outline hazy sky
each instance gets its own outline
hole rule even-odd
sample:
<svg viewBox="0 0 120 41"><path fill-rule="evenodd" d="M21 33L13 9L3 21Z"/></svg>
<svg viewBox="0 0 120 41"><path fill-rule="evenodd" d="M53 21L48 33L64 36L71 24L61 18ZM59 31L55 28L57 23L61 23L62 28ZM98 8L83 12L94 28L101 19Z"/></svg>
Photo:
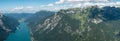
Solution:
<svg viewBox="0 0 120 41"><path fill-rule="evenodd" d="M64 9L74 7L79 7L93 5L99 5L103 6L107 5L112 6L110 5L114 6L112 5L116 6L120 6L120 1L118 0L0 0L0 11L3 13L14 13L27 12L35 12L41 10L48 10L55 11L60 9Z"/></svg>

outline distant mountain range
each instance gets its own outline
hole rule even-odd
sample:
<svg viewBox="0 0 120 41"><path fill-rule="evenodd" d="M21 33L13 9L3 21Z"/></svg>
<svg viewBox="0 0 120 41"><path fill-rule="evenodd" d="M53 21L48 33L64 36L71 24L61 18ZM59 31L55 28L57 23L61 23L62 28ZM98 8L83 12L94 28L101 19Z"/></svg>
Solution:
<svg viewBox="0 0 120 41"><path fill-rule="evenodd" d="M23 18L27 18L26 19L32 15L34 14L32 13L6 13L3 15L8 16L9 16L19 20L19 19Z"/></svg>
<svg viewBox="0 0 120 41"><path fill-rule="evenodd" d="M28 18L27 17L26 22L28 22L30 24L37 24L35 23L39 22L44 19L47 18L47 17L52 15L56 13L55 12L42 10L43 11L39 11L34 14Z"/></svg>
<svg viewBox="0 0 120 41"><path fill-rule="evenodd" d="M120 41L120 24L119 26L120 22L120 8L116 7L111 7L107 6L105 7L99 8L96 6L90 6L92 7L80 8L70 8L65 10L61 10L55 13L55 12L44 11L36 12L38 13L32 16L34 17L30 17L27 21L29 21L28 24L29 22L28 26L30 27L31 33L31 41Z"/></svg>

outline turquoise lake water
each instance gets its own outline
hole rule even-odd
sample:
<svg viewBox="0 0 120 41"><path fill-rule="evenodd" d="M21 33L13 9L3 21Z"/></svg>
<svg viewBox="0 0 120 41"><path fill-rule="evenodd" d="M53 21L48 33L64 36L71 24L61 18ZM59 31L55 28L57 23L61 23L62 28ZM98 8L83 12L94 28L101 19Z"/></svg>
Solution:
<svg viewBox="0 0 120 41"><path fill-rule="evenodd" d="M11 33L8 37L7 40L4 41L30 41L30 33L29 29L26 24L27 23L21 23L19 26L19 27L18 31L17 29L15 33Z"/></svg>

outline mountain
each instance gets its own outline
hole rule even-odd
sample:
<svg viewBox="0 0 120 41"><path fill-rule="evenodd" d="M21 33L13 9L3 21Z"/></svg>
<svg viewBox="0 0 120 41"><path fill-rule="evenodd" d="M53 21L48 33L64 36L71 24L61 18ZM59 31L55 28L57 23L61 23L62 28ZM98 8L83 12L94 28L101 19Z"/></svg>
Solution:
<svg viewBox="0 0 120 41"><path fill-rule="evenodd" d="M21 18L26 18L26 19L32 15L34 14L32 13L6 13L3 15L7 16L12 17L18 20L23 19Z"/></svg>
<svg viewBox="0 0 120 41"><path fill-rule="evenodd" d="M26 22L28 22L30 24L35 24L40 21L47 17L52 15L56 13L55 12L42 10L43 11L39 11L34 14L28 18L27 17Z"/></svg>
<svg viewBox="0 0 120 41"><path fill-rule="evenodd" d="M6 39L10 33L15 32L16 28L19 24L17 20L11 17L10 17L0 14L0 41L2 41Z"/></svg>
<svg viewBox="0 0 120 41"><path fill-rule="evenodd" d="M120 41L120 25L119 27L120 21L120 8L114 7L110 7L108 6L100 8L97 6L90 6L92 7L78 8L72 8L64 10L61 10L59 11L55 14L47 17L41 20L41 17L34 18L30 19L35 21L32 22L34 23L29 23L28 26L30 27L31 33L31 40L34 41ZM37 19L40 21L37 21L33 19ZM40 16L39 14L38 16Z"/></svg>

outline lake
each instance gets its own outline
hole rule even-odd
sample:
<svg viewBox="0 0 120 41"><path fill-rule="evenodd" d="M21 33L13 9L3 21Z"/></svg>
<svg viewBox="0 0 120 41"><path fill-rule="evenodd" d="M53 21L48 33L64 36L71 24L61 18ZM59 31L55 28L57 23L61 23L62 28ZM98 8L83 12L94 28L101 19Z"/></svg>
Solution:
<svg viewBox="0 0 120 41"><path fill-rule="evenodd" d="M29 29L24 21L23 24L22 22L19 26L19 30L18 28L15 33L11 33L5 41L30 41L30 33Z"/></svg>

